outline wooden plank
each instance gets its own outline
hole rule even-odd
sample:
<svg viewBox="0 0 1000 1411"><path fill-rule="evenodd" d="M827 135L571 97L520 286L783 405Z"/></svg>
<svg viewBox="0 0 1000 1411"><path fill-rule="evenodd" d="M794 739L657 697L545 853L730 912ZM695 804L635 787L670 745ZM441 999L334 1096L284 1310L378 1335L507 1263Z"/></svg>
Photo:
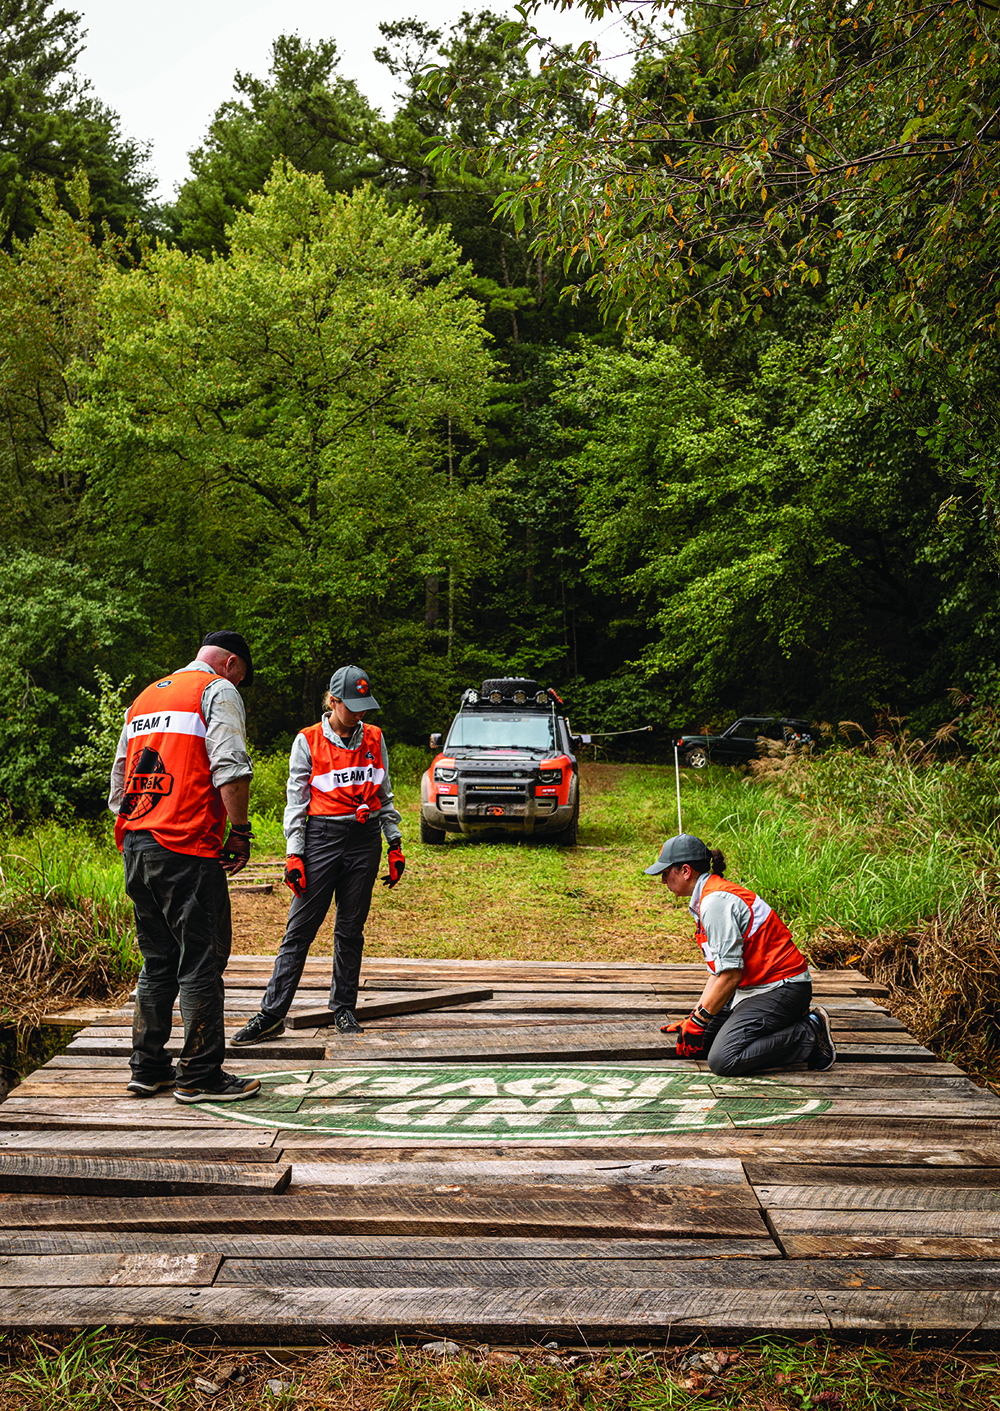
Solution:
<svg viewBox="0 0 1000 1411"><path fill-rule="evenodd" d="M281 1150L277 1148L193 1148L189 1145L159 1146L137 1151L131 1135L104 1135L96 1142L87 1139L75 1147L62 1139L58 1129L50 1129L46 1134L49 1142L31 1144L26 1139L10 1145L0 1142L3 1155L37 1155L41 1152L50 1157L66 1157L111 1158L132 1161L144 1154L163 1162L201 1163L235 1165L271 1166L282 1158ZM69 1137L80 1134L70 1132Z"/></svg>
<svg viewBox="0 0 1000 1411"><path fill-rule="evenodd" d="M18 1154L2 1152L0 1156L0 1192L105 1195L142 1195L227 1194L237 1191L279 1193L289 1186L292 1165L267 1164L258 1166L241 1163L215 1164L189 1160L169 1162L161 1158L124 1160L115 1158L77 1155L59 1156L38 1153Z"/></svg>
<svg viewBox="0 0 1000 1411"><path fill-rule="evenodd" d="M580 1260L595 1265L608 1258L627 1260L729 1261L747 1259L755 1261L780 1259L780 1251L770 1238L636 1240L627 1238L605 1239L458 1238L251 1234L198 1234L46 1231L20 1232L0 1231L0 1257L27 1254L127 1253L160 1252L186 1253L202 1251L234 1258L308 1259L325 1257L356 1261L445 1259L553 1262Z"/></svg>
<svg viewBox="0 0 1000 1411"><path fill-rule="evenodd" d="M72 1326L155 1327L160 1337L185 1332L187 1341L257 1341L264 1332L268 1343L326 1342L331 1334L365 1340L434 1334L481 1340L538 1340L542 1333L578 1343L581 1338L615 1341L643 1337L691 1342L692 1332L710 1329L729 1340L754 1332L826 1332L830 1325L817 1293L751 1290L628 1289L552 1287L413 1289L319 1289L216 1286L199 1291L174 1289L75 1289L71 1300L62 1290L23 1289L6 1300L2 1320L6 1326L42 1330Z"/></svg>
<svg viewBox="0 0 1000 1411"><path fill-rule="evenodd" d="M840 1235L874 1237L907 1237L1000 1238L1000 1214L993 1212L958 1210L832 1210L776 1209L768 1212L769 1222L775 1234L783 1241L785 1235Z"/></svg>
<svg viewBox="0 0 1000 1411"><path fill-rule="evenodd" d="M146 1130L124 1129L119 1125L105 1126L99 1123L64 1125L57 1121L49 1126L50 1119L22 1117L17 1124L0 1130L0 1149L18 1148L48 1150L55 1141L73 1152L89 1150L92 1142L98 1147L127 1141L134 1156L179 1143L183 1144L185 1155L200 1153L206 1147L252 1152L271 1149L277 1135L276 1129L242 1127L232 1124L207 1130L189 1127L179 1131L175 1128ZM260 1156L261 1161L271 1157ZM247 1159L259 1159L252 1155Z"/></svg>
<svg viewBox="0 0 1000 1411"><path fill-rule="evenodd" d="M370 1018L405 1014L441 1008L451 1005L492 998L492 989L452 988L408 994L386 998L361 999L356 1007L356 1017L362 1022ZM294 1030L310 1027L332 1025L335 1013L327 1007L290 1012L287 1019L287 1027Z"/></svg>
<svg viewBox="0 0 1000 1411"><path fill-rule="evenodd" d="M133 1286L161 1286L166 1285L211 1286L222 1261L222 1255L203 1253L118 1253L70 1254L60 1252L59 1256L19 1255L0 1255L0 1288L36 1287Z"/></svg>
<svg viewBox="0 0 1000 1411"><path fill-rule="evenodd" d="M780 1241L788 1260L893 1260L905 1268L905 1261L921 1261L925 1260L984 1261L1000 1259L1000 1238L891 1236L877 1237L861 1235L784 1235Z"/></svg>
<svg viewBox="0 0 1000 1411"><path fill-rule="evenodd" d="M929 1332L992 1332L1000 1328L1000 1293L958 1290L938 1291L887 1291L876 1293L864 1291L822 1292L817 1295L834 1331L849 1331L853 1335L867 1331L914 1333Z"/></svg>
<svg viewBox="0 0 1000 1411"><path fill-rule="evenodd" d="M1000 1197L1000 1170L980 1165L965 1167L950 1166L945 1175L931 1167L887 1167L883 1165L859 1165L854 1167L813 1165L805 1170L798 1164L751 1160L743 1163L747 1179L754 1187L830 1185L879 1186L940 1186L994 1189Z"/></svg>
<svg viewBox="0 0 1000 1411"><path fill-rule="evenodd" d="M216 1280L217 1286L240 1285L314 1287L582 1286L685 1288L738 1288L820 1290L976 1289L993 1292L1000 1281L1000 1260L925 1260L908 1264L895 1260L752 1260L732 1261L617 1258L612 1250L600 1259L408 1258L359 1259L319 1257L304 1259L226 1257Z"/></svg>
<svg viewBox="0 0 1000 1411"><path fill-rule="evenodd" d="M7 1229L226 1231L469 1235L540 1234L574 1237L626 1235L755 1237L764 1231L759 1209L748 1189L729 1185L713 1187L502 1187L444 1190L399 1186L371 1191L347 1186L335 1195L239 1198L234 1196L113 1199L39 1200L16 1196L0 1197L0 1224Z"/></svg>
<svg viewBox="0 0 1000 1411"><path fill-rule="evenodd" d="M613 1185L744 1184L742 1163L736 1159L701 1155L693 1159L662 1158L653 1162L603 1166L596 1161L500 1159L466 1162L459 1159L434 1163L361 1161L347 1163L307 1162L296 1154L290 1193L314 1193L316 1187L338 1188L346 1184L369 1187L404 1184L509 1185L513 1183L580 1186Z"/></svg>
<svg viewBox="0 0 1000 1411"><path fill-rule="evenodd" d="M844 1211L864 1210L873 1213L887 1211L986 1211L1000 1222L1000 1188L995 1177L986 1188L971 1187L962 1182L951 1184L952 1170L948 1172L949 1184L907 1185L905 1171L898 1174L898 1182L885 1185L863 1184L847 1184L779 1186L755 1185L754 1190L761 1203L769 1212L799 1209L803 1210Z"/></svg>

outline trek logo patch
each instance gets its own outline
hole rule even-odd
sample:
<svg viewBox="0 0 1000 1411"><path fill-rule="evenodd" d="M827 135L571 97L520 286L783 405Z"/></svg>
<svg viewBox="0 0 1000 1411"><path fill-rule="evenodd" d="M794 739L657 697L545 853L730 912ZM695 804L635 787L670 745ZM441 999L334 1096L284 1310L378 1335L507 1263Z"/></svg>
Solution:
<svg viewBox="0 0 1000 1411"><path fill-rule="evenodd" d="M155 808L162 798L169 796L172 791L174 776L167 771L162 758L156 750L146 746L139 754L134 769L125 782L122 802L119 808L119 816L133 820L144 818Z"/></svg>

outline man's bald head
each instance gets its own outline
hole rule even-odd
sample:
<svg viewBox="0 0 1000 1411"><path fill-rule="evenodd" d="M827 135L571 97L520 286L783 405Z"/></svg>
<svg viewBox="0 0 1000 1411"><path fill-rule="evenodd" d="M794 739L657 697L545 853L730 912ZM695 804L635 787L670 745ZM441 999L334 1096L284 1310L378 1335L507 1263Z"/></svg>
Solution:
<svg viewBox="0 0 1000 1411"><path fill-rule="evenodd" d="M237 687L247 675L248 665L241 657L219 646L211 645L199 648L196 659L208 665L218 674Z"/></svg>

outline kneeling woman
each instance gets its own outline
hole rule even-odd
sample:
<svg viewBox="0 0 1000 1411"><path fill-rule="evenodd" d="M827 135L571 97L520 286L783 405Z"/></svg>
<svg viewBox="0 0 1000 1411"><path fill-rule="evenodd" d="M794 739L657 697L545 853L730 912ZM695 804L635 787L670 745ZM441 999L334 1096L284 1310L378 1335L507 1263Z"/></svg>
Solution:
<svg viewBox="0 0 1000 1411"><path fill-rule="evenodd" d="M683 1023L664 1026L662 1032L678 1031L677 1057L687 1059L706 1058L711 1071L720 1076L744 1075L804 1061L813 1070L824 1071L834 1065L836 1054L826 1010L812 1004L812 984L807 962L794 943L788 929L766 902L749 890L724 878L724 856L691 834L681 834L666 840L656 862L644 871L658 876L675 896L689 898L689 909L696 920L696 936L710 973L698 1005Z"/></svg>

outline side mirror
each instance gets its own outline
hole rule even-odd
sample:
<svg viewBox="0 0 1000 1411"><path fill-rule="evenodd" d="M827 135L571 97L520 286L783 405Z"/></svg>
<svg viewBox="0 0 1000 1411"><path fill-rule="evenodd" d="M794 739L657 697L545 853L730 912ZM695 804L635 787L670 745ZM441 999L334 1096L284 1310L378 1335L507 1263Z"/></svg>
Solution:
<svg viewBox="0 0 1000 1411"><path fill-rule="evenodd" d="M440 733L432 733L429 738L429 747L436 752L440 752L443 747L443 735Z"/></svg>

